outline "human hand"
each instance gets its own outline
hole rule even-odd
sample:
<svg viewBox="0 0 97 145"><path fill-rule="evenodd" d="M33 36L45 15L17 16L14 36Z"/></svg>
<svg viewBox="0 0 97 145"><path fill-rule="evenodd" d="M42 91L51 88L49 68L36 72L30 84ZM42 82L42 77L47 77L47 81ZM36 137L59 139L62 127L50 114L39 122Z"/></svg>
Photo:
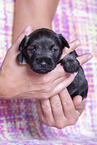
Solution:
<svg viewBox="0 0 97 145"><path fill-rule="evenodd" d="M16 59L18 52L19 54L18 49L19 45L24 36L30 34L32 30L31 31L31 27L28 27L18 38L8 51L6 55L0 70L0 95L2 98L9 99L18 99L16 98L23 99L30 99L28 98L43 99L48 98L57 94L63 90L64 88L65 87L69 85L73 80L75 76L75 74L69 74L65 73L62 67L61 67L59 63L56 68L51 72L45 75L42 75L34 73L29 67L28 65L20 65L17 61ZM74 42L75 46L72 48L74 49L79 45L75 43L78 41L76 41ZM71 47L68 51L72 51ZM28 29L29 31L26 30Z"/></svg>
<svg viewBox="0 0 97 145"><path fill-rule="evenodd" d="M79 95L74 97L73 102L72 100L67 90L68 89L65 89L58 94L54 96L49 99L41 100L37 100L36 102L37 106L37 110L40 118L43 122L49 126L57 127L58 128L62 128L66 126L75 124L77 121L79 117L83 111L85 107L85 104L83 100L82 102L82 97L80 96ZM80 63L81 64L85 63L88 59L89 60L92 56L88 54L84 54L77 58ZM72 50L74 50L76 41L75 41L71 43L70 42L70 46ZM66 49L62 57L67 54L70 53L70 49Z"/></svg>
<svg viewBox="0 0 97 145"><path fill-rule="evenodd" d="M53 127L58 127L56 128L61 129L65 127L70 125L74 125L77 121L79 117L83 111L85 107L85 104L83 100L82 102L82 97L80 96L76 96L72 102L72 100L67 90L68 89L65 89L57 95L54 96L49 99L41 100L37 100L36 103L38 113L39 117L43 123L44 122L47 125Z"/></svg>

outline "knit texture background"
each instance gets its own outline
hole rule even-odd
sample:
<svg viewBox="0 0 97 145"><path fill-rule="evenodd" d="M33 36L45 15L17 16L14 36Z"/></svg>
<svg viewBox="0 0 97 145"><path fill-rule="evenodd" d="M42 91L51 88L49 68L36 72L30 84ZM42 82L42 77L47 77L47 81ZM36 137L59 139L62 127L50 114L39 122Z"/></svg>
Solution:
<svg viewBox="0 0 97 145"><path fill-rule="evenodd" d="M77 125L66 127L63 129L58 129L49 127L42 123L39 119L37 113L36 107L35 100L29 99L31 100L0 100L0 145L76 145L97 145L97 79L97 23L97 0L60 0L53 23L53 30L58 33L62 33L69 42L78 39L81 41L81 46L79 46L77 50L78 54L82 54L88 52L92 53L93 57L90 61L83 65L84 70L89 84L89 91L87 99L85 100L86 104L85 110L76 124ZM0 65L2 64L3 60L8 49L11 45L14 10L14 0L0 0Z"/></svg>

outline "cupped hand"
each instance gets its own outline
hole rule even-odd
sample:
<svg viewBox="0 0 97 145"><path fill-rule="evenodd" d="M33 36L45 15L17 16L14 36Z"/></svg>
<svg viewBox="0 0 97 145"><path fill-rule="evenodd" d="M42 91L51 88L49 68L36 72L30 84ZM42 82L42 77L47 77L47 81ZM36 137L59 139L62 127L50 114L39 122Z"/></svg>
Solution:
<svg viewBox="0 0 97 145"><path fill-rule="evenodd" d="M33 72L27 64L25 65L20 65L17 61L17 55L19 52L19 45L21 41L24 37L25 35L29 35L32 32L31 27L27 27L24 32L23 32L9 49L7 53L0 69L0 97L4 98L5 99L27 99L31 98L38 99L43 99L48 98L53 95L55 95L61 91L62 89L63 91L64 86L66 86L70 84L71 78L73 82L75 75L76 74L70 75L64 72L63 68L59 65L57 66L55 70L45 75L41 75ZM76 48L76 45L75 46Z"/></svg>
<svg viewBox="0 0 97 145"><path fill-rule="evenodd" d="M25 35L29 35L32 31L30 26L28 26L9 49L7 52L7 53L0 69L0 97L7 99L18 99L16 98L25 99L23 98L27 99L32 98L39 99L43 98L42 99L48 98L51 96L56 94L62 90L64 85L62 85L62 84L67 77L67 83L69 86L70 77L68 74L64 73L63 68L59 65L57 66L55 70L45 75L40 75L35 73L30 69L28 65L21 65L17 62L16 58L18 53L19 53L19 45L21 41L24 37ZM73 76L72 79L74 79L74 77L76 75L70 75ZM58 84L60 84L61 82L61 85Z"/></svg>
<svg viewBox="0 0 97 145"><path fill-rule="evenodd" d="M63 89L71 83L71 79L73 81L76 74L69 74L65 73L61 65L59 63L57 66L53 71L47 74L43 75L37 74L32 71L28 65L21 65L17 62L16 58L18 53L19 53L19 45L21 41L24 37L25 35L29 35L32 31L30 26L25 29L25 30L18 38L14 43L9 49L2 64L0 71L0 89L1 89L0 93L2 98L9 99L18 99L16 98L23 99L27 99L31 98L38 99L45 99L55 95L62 91ZM73 50L74 49L79 45L77 40L72 43L72 47L71 47L68 52L66 49L66 54ZM65 53L65 49L64 47L64 51ZM89 55L88 53L86 56Z"/></svg>
<svg viewBox="0 0 97 145"><path fill-rule="evenodd" d="M72 100L67 90L68 89L65 89L57 95L54 96L49 99L41 100L37 100L36 103L38 113L39 117L43 123L44 122L47 125L53 127L58 127L56 128L61 129L65 127L70 125L74 125L77 121L79 118L79 117L83 111L85 107L85 104L83 100L82 102L82 97L80 96L76 96L72 102Z"/></svg>
<svg viewBox="0 0 97 145"><path fill-rule="evenodd" d="M79 117L83 111L85 107L85 105L84 101L83 101L81 96L75 96L73 100L71 98L66 88L64 86L64 89L56 95L53 96L48 99L40 100L36 100L36 105L39 116L39 117L43 123L44 121L44 123L49 126L56 127L60 129L61 129L69 125L74 125L77 121L79 118ZM83 54L77 58L81 65L88 61L88 60L92 58L92 55L90 54ZM63 52L62 58L69 53L75 49L77 45L78 41L74 41L70 43L70 49L65 49L64 54ZM72 82L72 79L69 80Z"/></svg>

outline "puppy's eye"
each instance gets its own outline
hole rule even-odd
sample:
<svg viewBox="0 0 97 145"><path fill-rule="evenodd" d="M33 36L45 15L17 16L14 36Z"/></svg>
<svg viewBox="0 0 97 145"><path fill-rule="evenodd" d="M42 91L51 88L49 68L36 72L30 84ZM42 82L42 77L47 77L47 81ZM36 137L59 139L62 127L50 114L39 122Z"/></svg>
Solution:
<svg viewBox="0 0 97 145"><path fill-rule="evenodd" d="M35 52L35 48L33 48L30 50L33 54Z"/></svg>
<svg viewBox="0 0 97 145"><path fill-rule="evenodd" d="M51 52L55 52L59 50L58 49L55 45L53 45L49 48L53 51Z"/></svg>
<svg viewBox="0 0 97 145"><path fill-rule="evenodd" d="M27 49L32 53L34 53L36 49L35 47L31 46L30 45Z"/></svg>

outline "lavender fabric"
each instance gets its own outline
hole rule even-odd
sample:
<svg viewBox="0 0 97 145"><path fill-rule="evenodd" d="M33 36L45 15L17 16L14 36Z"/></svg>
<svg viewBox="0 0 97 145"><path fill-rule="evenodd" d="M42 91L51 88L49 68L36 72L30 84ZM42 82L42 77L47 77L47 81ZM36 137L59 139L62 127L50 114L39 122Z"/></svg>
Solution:
<svg viewBox="0 0 97 145"><path fill-rule="evenodd" d="M80 39L81 45L77 50L78 54L86 53L89 52L93 54L93 59L86 63L83 67L87 78L89 83L89 89L88 98L84 101L86 102L86 106L85 110L75 125L66 127L63 129L58 129L53 127L49 127L42 123L39 119L36 108L35 100L29 99L31 100L0 100L0 145L76 145L97 145L97 79L96 81L97 75L97 19L97 0L80 0L82 1L76 0L60 0L53 22L53 30L58 33L62 33L66 39L70 42L76 39ZM14 6L15 0L0 0L0 65L2 64L3 60L8 49L11 45L12 33L13 22L14 12Z"/></svg>

